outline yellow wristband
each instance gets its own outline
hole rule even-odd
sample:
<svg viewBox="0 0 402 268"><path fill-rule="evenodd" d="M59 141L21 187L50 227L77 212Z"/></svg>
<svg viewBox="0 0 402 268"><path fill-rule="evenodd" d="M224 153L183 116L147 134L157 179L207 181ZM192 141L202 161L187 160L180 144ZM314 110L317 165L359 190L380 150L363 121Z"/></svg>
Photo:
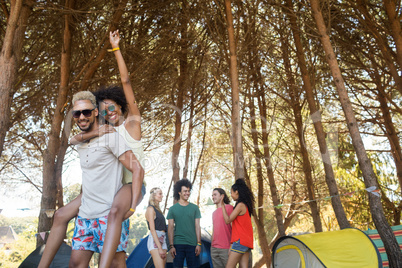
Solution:
<svg viewBox="0 0 402 268"><path fill-rule="evenodd" d="M129 210L134 213L135 211L135 209L131 208Z"/></svg>
<svg viewBox="0 0 402 268"><path fill-rule="evenodd" d="M121 49L118 47L115 48L106 50L109 52L113 52Z"/></svg>
<svg viewBox="0 0 402 268"><path fill-rule="evenodd" d="M198 247L199 246L203 245L201 243L197 243Z"/></svg>

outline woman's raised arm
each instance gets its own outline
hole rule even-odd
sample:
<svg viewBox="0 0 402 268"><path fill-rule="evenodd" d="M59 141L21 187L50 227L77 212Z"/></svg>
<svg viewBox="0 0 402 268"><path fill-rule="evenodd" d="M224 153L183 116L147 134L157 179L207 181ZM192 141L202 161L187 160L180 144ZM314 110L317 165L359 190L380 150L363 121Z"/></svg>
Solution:
<svg viewBox="0 0 402 268"><path fill-rule="evenodd" d="M130 134L135 140L141 140L141 116L136 101L131 84L129 76L127 67L119 47L120 38L119 31L117 30L110 33L110 42L112 46L112 49L116 58L120 74L122 85L124 92L128 105L128 112L125 125L127 130Z"/></svg>

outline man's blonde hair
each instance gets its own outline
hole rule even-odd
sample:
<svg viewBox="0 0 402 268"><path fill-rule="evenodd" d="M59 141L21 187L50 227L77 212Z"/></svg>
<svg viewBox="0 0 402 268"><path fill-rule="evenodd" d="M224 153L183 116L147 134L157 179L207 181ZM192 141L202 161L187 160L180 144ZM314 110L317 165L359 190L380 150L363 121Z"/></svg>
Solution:
<svg viewBox="0 0 402 268"><path fill-rule="evenodd" d="M74 105L75 102L79 100L87 100L91 101L91 102L94 106L95 109L97 107L96 102L96 98L94 94L92 92L88 91L81 91L73 95L72 104Z"/></svg>

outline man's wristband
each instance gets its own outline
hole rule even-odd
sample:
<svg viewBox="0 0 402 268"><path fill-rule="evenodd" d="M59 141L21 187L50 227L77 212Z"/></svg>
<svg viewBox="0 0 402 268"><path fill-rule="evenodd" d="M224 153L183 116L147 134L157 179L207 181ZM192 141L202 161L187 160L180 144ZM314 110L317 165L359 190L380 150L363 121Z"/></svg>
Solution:
<svg viewBox="0 0 402 268"><path fill-rule="evenodd" d="M202 244L199 242L197 242L197 246L201 246Z"/></svg>
<svg viewBox="0 0 402 268"><path fill-rule="evenodd" d="M135 209L131 208L129 210L134 213L135 211Z"/></svg>

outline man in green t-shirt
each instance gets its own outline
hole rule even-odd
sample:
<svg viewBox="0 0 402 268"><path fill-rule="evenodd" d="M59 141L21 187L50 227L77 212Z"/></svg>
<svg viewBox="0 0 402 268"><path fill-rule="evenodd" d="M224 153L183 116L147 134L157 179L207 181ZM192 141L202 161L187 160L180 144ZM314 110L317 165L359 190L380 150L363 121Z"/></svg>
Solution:
<svg viewBox="0 0 402 268"><path fill-rule="evenodd" d="M200 221L201 215L198 206L188 201L191 192L192 186L191 182L185 178L175 183L173 191L174 191L174 197L177 203L170 208L167 216L168 222L168 234L170 243L169 248L171 254L174 259L173 264L174 268L182 268L184 263L184 259L186 259L188 268L198 267L201 265L198 257L201 251L201 234Z"/></svg>

